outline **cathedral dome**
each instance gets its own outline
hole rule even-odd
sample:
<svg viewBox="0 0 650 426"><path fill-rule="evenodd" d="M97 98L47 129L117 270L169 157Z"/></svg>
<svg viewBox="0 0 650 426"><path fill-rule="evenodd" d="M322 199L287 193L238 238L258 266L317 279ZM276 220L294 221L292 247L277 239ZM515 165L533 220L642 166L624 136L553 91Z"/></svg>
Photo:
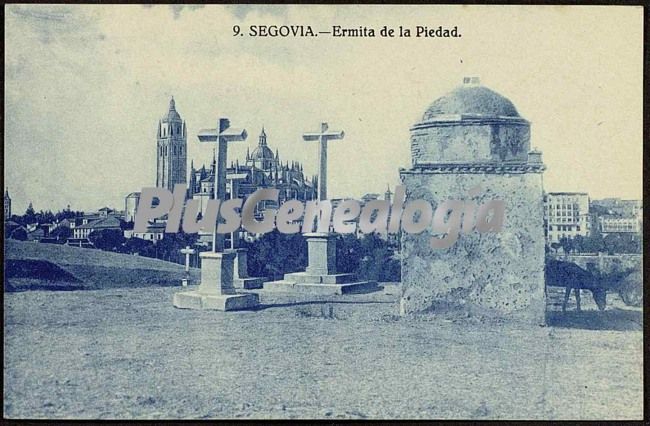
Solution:
<svg viewBox="0 0 650 426"><path fill-rule="evenodd" d="M263 168L270 164L270 161L274 160L274 155L272 151L267 144L267 136L263 127L259 139L258 146L254 149L249 158L251 160L254 162L260 162Z"/></svg>
<svg viewBox="0 0 650 426"><path fill-rule="evenodd" d="M466 83L434 101L425 112L423 116L423 121L427 121L439 115L452 115L471 114L494 117L520 117L515 107L512 102L503 96L483 86L476 84L477 80L473 79L471 85Z"/></svg>
<svg viewBox="0 0 650 426"><path fill-rule="evenodd" d="M274 155L272 151L267 145L261 145L255 148L251 154L251 160L257 161L268 160L274 160Z"/></svg>

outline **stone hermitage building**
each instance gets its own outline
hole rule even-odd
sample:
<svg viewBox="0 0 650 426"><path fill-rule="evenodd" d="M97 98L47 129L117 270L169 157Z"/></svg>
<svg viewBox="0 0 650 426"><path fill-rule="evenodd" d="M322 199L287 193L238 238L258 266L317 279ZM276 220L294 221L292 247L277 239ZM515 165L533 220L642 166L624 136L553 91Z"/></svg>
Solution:
<svg viewBox="0 0 650 426"><path fill-rule="evenodd" d="M486 233L464 230L450 248L435 250L428 244L433 232L430 227L420 234L403 234L401 243L402 253L402 279L403 287L400 308L402 314L426 311L460 310L472 314L514 319L540 324L545 322L544 245L544 213L542 175L544 168L540 152L530 150L530 123L519 115L515 107L508 99L481 85L476 78L465 78L463 85L433 102L425 112L421 120L410 128L412 163L410 169L400 169L400 178L405 187L407 200L425 199L434 207L446 200L460 200L482 204L492 199L502 199L505 203L505 218L501 232Z"/></svg>

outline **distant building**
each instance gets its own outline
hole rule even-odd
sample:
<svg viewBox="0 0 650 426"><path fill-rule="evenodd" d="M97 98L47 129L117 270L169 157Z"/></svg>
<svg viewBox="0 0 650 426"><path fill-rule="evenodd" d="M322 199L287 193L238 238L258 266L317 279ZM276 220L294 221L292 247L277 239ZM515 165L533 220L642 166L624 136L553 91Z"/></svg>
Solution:
<svg viewBox="0 0 650 426"><path fill-rule="evenodd" d="M134 222L136 213L137 206L140 198L140 192L132 192L125 197L125 211L124 220L127 222Z"/></svg>
<svg viewBox="0 0 650 426"><path fill-rule="evenodd" d="M8 188L5 189L4 198L4 220L7 221L11 216L11 199L8 192Z"/></svg>
<svg viewBox="0 0 650 426"><path fill-rule="evenodd" d="M170 101L168 113L159 121L157 136L157 170L156 187L161 187L173 191L175 184L181 183L185 184L187 177L186 173L187 165L187 131L185 122L182 120L175 108L175 102L173 98Z"/></svg>
<svg viewBox="0 0 650 426"><path fill-rule="evenodd" d="M38 242L42 239L47 237L47 233L46 229L39 227L37 227L30 230L29 231L27 235L27 240L30 241L34 241Z"/></svg>
<svg viewBox="0 0 650 426"><path fill-rule="evenodd" d="M124 232L124 238L138 238L155 243L163 239L166 227L166 223L162 222L155 222L148 225L146 231L141 233L137 233L132 230L134 229L126 230Z"/></svg>
<svg viewBox="0 0 650 426"><path fill-rule="evenodd" d="M317 199L317 186L316 177L307 178L304 173L303 166L297 161L288 161L282 162L278 151L274 152L268 147L266 131L262 129L258 142L258 146L251 152L247 151L245 164L240 165L239 160L233 161L227 169L227 198L245 198L260 188L277 188L279 192L279 203L292 199L303 201ZM212 164L208 169L204 166L196 170L192 162L190 174L189 197L200 201L200 211L203 215L208 199L214 198L214 178L216 167L216 159L213 158ZM271 202L265 202L260 205L261 211L267 207L277 207Z"/></svg>
<svg viewBox="0 0 650 426"><path fill-rule="evenodd" d="M641 219L634 217L600 216L598 220L600 231L603 235L614 233L641 233L642 227Z"/></svg>
<svg viewBox="0 0 650 426"><path fill-rule="evenodd" d="M591 205L597 206L606 211L606 214L621 217L641 217L643 208L642 204L642 200L623 200L619 198L605 198L607 199L596 200L592 200Z"/></svg>
<svg viewBox="0 0 650 426"><path fill-rule="evenodd" d="M574 238L579 235L584 236L589 235L590 227L589 204L589 197L587 193L579 192L554 192L545 194L545 223L547 244L558 243L562 237Z"/></svg>
<svg viewBox="0 0 650 426"><path fill-rule="evenodd" d="M95 231L99 231L107 229L121 230L121 224L120 220L116 216L108 215L92 221L88 221L80 226L76 226L73 230L73 239L87 239L90 234Z"/></svg>
<svg viewBox="0 0 650 426"><path fill-rule="evenodd" d="M102 207L104 208L100 208L97 213L98 213L99 217L106 217L110 215L115 215L120 213L117 210L109 208L110 207Z"/></svg>
<svg viewBox="0 0 650 426"><path fill-rule="evenodd" d="M5 234L6 238L24 239L28 239L28 230L23 226L16 222L11 220L7 220L4 225L5 227Z"/></svg>

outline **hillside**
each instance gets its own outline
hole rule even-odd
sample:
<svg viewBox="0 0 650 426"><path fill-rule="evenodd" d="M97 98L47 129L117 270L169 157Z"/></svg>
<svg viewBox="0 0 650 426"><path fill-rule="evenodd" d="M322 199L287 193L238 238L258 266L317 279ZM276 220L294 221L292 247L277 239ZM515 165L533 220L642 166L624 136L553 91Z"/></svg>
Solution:
<svg viewBox="0 0 650 426"><path fill-rule="evenodd" d="M150 258L75 247L9 240L5 240L5 291L19 291L40 289L63 290L93 289L126 287L171 286L178 285L184 274L182 265ZM192 279L199 280L199 269L191 268Z"/></svg>

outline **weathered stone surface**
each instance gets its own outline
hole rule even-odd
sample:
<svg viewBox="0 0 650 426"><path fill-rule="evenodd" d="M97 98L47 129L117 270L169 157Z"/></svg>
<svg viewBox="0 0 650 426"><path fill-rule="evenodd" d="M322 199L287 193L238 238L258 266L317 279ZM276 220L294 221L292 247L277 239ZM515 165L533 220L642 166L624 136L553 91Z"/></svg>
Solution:
<svg viewBox="0 0 650 426"><path fill-rule="evenodd" d="M298 272L292 273L285 274L284 280L300 283L314 283L337 284L349 283L356 280L356 275L347 273L342 274L320 275L311 274L307 272Z"/></svg>
<svg viewBox="0 0 650 426"><path fill-rule="evenodd" d="M480 184L485 192L471 199L481 204L485 200L497 198L505 200L506 208L504 226L502 232L481 234L475 231L459 235L458 241L448 249L432 249L429 244L432 234L430 228L420 234L402 234L402 273L403 291L401 309L403 313L438 309L459 308L472 312L500 316L515 316L535 322L544 322L544 255L543 210L541 187L541 174L522 174L511 176L492 174L437 174L414 173L402 175L409 199L426 199L435 208L439 202L448 199L468 199L468 191Z"/></svg>
<svg viewBox="0 0 650 426"><path fill-rule="evenodd" d="M315 233L305 233L308 246L308 265L306 269L306 273L313 275L327 275L336 273L336 245L335 236L331 234Z"/></svg>
<svg viewBox="0 0 650 426"><path fill-rule="evenodd" d="M414 126L411 132L411 150L413 163L439 163L505 161L526 161L530 145L530 136L529 123L522 118L496 119L490 120L458 116L458 121L446 121L430 123L425 123Z"/></svg>
<svg viewBox="0 0 650 426"><path fill-rule="evenodd" d="M425 114L422 121L411 128L412 169L399 171L407 193L407 201L421 199L428 201L434 209L442 202L448 200L468 201L480 205L490 200L499 199L505 202L505 217L503 229L498 232L480 234L477 230L466 230L450 248L434 249L429 245L433 232L430 227L420 234L402 234L402 294L400 306L402 314L424 311L458 310L481 315L524 320L533 323L543 323L545 319L544 246L542 174L544 169L539 152L530 151L530 123L519 116L511 102L486 88L463 86L434 102Z"/></svg>
<svg viewBox="0 0 650 426"><path fill-rule="evenodd" d="M234 261L236 256L234 252L217 253L213 252L204 252L200 254L201 260L201 283L198 290L176 293L173 298L173 303L176 308L195 309L218 310L225 311L247 309L260 305L258 295L249 293L245 294L236 294L233 285L233 277Z"/></svg>
<svg viewBox="0 0 650 426"><path fill-rule="evenodd" d="M211 252L200 252L201 264L201 282L198 291L203 294L230 294L234 293L233 280L234 260L236 256L234 252L219 253Z"/></svg>
<svg viewBox="0 0 650 426"><path fill-rule="evenodd" d="M264 284L264 289L267 290L283 292L292 292L304 294L321 295L336 295L354 293L369 292L379 290L378 282L370 281L363 281L337 284L335 283L308 283L282 280L280 281L268 282Z"/></svg>
<svg viewBox="0 0 650 426"><path fill-rule="evenodd" d="M248 250L244 248L238 248L236 249L227 250L227 252L235 253L236 257L235 258L233 270L233 287L239 289L258 289L263 287L263 283L268 279L264 277L249 277L247 266L247 254Z"/></svg>
<svg viewBox="0 0 650 426"><path fill-rule="evenodd" d="M259 277L249 277L245 278L233 278L233 284L234 288L239 289L258 289L262 288L265 280L265 278Z"/></svg>
<svg viewBox="0 0 650 426"><path fill-rule="evenodd" d="M250 293L244 294L229 294L225 295L203 294L197 291L192 291L188 292L182 292L174 294L173 299L173 303L175 307L184 309L218 310L223 311L240 310L253 308L259 305L259 298L257 294Z"/></svg>
<svg viewBox="0 0 650 426"><path fill-rule="evenodd" d="M331 295L358 292L375 291L380 289L375 281L357 281L356 275L346 273L336 274L336 243L334 234L311 233L306 234L308 245L309 264L305 272L287 273L283 280L264 283L264 290L303 293L318 295Z"/></svg>
<svg viewBox="0 0 650 426"><path fill-rule="evenodd" d="M232 250L236 255L234 265L234 269L233 276L236 278L248 278L247 259L247 249L243 248L240 248Z"/></svg>

